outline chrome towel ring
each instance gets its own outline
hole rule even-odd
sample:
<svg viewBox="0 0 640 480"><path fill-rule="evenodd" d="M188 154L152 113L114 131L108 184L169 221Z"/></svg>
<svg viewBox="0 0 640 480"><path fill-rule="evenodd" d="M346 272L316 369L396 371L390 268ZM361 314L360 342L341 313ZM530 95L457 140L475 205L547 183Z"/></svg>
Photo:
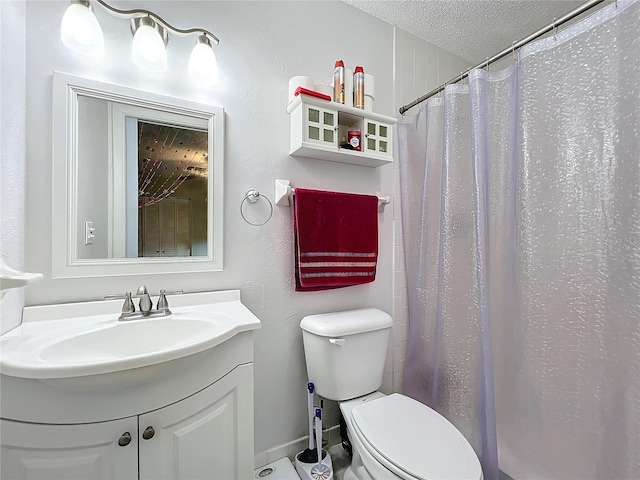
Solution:
<svg viewBox="0 0 640 480"><path fill-rule="evenodd" d="M240 212L243 219L249 224L253 226L261 226L266 224L272 217L274 209L271 200L266 196L260 193L254 189L250 189L246 194L241 203L240 208ZM244 213L244 208L246 201L250 204L256 204L260 198L264 198L268 202L269 208L269 214L267 218L264 222L259 223L255 223L247 219Z"/></svg>

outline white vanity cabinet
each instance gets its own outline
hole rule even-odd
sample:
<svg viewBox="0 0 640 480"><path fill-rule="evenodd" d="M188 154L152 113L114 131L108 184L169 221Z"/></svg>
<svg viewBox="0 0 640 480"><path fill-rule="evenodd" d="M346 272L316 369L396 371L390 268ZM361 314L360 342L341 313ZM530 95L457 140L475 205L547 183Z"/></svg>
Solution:
<svg viewBox="0 0 640 480"><path fill-rule="evenodd" d="M76 480L163 480L240 479L251 478L253 467L253 424L236 420L253 418L252 365L241 365L209 387L174 404L133 417L105 422L74 425L35 424L2 420L2 480L36 480L53 479Z"/></svg>
<svg viewBox="0 0 640 480"><path fill-rule="evenodd" d="M5 480L217 480L241 480L253 478L254 450L253 373L253 330L260 328L260 321L240 302L239 291L187 293L172 299L172 316L119 322L120 301L94 302L24 308L22 325L0 337L0 423L0 479Z"/></svg>
<svg viewBox="0 0 640 480"><path fill-rule="evenodd" d="M290 155L374 167L384 165L393 162L393 140L392 127L397 122L394 118L344 105L308 95L300 94L286 107L290 117ZM360 151L339 147L348 141L350 130L360 130Z"/></svg>

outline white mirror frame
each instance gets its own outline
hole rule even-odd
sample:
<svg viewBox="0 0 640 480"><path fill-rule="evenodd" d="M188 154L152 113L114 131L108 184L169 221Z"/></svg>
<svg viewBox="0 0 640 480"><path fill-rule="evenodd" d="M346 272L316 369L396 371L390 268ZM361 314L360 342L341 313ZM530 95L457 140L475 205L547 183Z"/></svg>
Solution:
<svg viewBox="0 0 640 480"><path fill-rule="evenodd" d="M53 72L53 158L52 181L52 278L64 278L220 271L223 267L223 188L224 156L224 108L216 107L61 73ZM207 249L207 256L80 259L76 258L77 234L77 166L78 156L76 135L78 94L121 103L204 119L208 122L208 139L209 151Z"/></svg>

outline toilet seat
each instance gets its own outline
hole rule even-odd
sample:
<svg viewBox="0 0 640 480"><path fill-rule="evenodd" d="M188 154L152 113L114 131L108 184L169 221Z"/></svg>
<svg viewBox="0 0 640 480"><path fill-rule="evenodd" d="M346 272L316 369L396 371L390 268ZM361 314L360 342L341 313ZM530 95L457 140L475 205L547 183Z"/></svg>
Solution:
<svg viewBox="0 0 640 480"><path fill-rule="evenodd" d="M399 468L391 462L387 461L385 457L379 454L376 449L371 446L356 424L352 423L352 433L357 439L361 446L359 453L364 458L368 457L365 463L370 466L371 461L372 462L378 463L382 468L394 474L398 478L404 480L426 480L414 476Z"/></svg>
<svg viewBox="0 0 640 480"><path fill-rule="evenodd" d="M447 420L435 411L411 398L398 394L393 394L357 405L351 411L354 433L369 453L380 463L396 475L407 480L428 480L433 479L464 480L478 480L482 478L482 472L477 456L462 434Z"/></svg>

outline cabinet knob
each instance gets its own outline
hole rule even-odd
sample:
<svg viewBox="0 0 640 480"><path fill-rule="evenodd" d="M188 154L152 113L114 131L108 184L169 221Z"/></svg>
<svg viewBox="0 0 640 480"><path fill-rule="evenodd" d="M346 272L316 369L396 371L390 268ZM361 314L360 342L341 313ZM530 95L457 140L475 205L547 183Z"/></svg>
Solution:
<svg viewBox="0 0 640 480"><path fill-rule="evenodd" d="M118 445L123 447L128 445L131 441L131 434L128 432L126 432L122 434L118 441Z"/></svg>
<svg viewBox="0 0 640 480"><path fill-rule="evenodd" d="M143 439L147 440L151 439L155 435L155 431L153 427L152 426L148 426L144 431L142 435Z"/></svg>

